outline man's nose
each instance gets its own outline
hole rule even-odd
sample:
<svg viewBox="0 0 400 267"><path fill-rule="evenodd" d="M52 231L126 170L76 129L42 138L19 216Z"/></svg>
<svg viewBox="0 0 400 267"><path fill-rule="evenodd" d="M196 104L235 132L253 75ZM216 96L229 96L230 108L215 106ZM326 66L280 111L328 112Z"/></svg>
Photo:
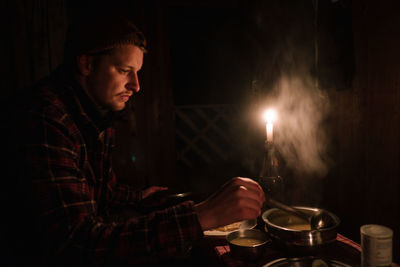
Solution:
<svg viewBox="0 0 400 267"><path fill-rule="evenodd" d="M136 92L139 92L140 88L139 80L138 77L137 73L132 73L134 74L130 75L130 78L127 84L126 85L126 89Z"/></svg>

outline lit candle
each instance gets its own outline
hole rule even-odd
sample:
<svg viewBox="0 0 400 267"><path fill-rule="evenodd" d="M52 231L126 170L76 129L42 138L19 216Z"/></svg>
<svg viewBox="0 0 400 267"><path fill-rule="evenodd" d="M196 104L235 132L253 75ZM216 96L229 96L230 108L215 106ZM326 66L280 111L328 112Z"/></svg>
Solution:
<svg viewBox="0 0 400 267"><path fill-rule="evenodd" d="M276 114L274 110L270 109L264 113L264 118L266 122L266 141L269 142L273 142L273 123L276 117Z"/></svg>
<svg viewBox="0 0 400 267"><path fill-rule="evenodd" d="M273 123L271 122L267 122L266 127L266 136L267 142L272 142L273 140Z"/></svg>

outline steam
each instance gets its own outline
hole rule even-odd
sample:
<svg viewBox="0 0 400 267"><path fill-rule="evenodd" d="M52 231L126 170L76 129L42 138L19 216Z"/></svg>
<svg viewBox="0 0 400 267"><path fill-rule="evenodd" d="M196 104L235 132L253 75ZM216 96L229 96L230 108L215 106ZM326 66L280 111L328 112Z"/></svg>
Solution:
<svg viewBox="0 0 400 267"><path fill-rule="evenodd" d="M278 116L275 126L275 130L274 134L276 137L275 142L282 156L285 160L287 167L301 173L322 177L326 175L329 168L330 162L327 151L328 147L328 139L324 128L323 123L329 111L329 103L327 94L316 87L311 79L284 76L278 81L272 93L268 98L271 104L276 109Z"/></svg>

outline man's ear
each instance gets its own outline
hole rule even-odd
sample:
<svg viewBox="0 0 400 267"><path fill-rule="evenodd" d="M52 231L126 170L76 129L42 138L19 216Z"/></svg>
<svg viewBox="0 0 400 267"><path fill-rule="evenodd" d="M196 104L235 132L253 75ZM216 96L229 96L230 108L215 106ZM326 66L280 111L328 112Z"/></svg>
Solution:
<svg viewBox="0 0 400 267"><path fill-rule="evenodd" d="M84 54L82 55L77 56L77 64L78 70L81 75L85 76L89 75L90 72L92 68L92 58L89 56Z"/></svg>

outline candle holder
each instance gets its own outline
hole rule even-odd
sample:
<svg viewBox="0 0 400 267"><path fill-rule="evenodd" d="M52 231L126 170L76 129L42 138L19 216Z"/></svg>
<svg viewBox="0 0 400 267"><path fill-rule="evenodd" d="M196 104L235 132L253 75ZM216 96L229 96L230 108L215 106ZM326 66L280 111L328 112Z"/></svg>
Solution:
<svg viewBox="0 0 400 267"><path fill-rule="evenodd" d="M260 173L258 178L258 182L263 189L266 197L270 197L283 202L284 200L284 182L283 178L279 174L279 164L278 159L276 156L275 147L274 143L266 140L264 147L264 156Z"/></svg>

